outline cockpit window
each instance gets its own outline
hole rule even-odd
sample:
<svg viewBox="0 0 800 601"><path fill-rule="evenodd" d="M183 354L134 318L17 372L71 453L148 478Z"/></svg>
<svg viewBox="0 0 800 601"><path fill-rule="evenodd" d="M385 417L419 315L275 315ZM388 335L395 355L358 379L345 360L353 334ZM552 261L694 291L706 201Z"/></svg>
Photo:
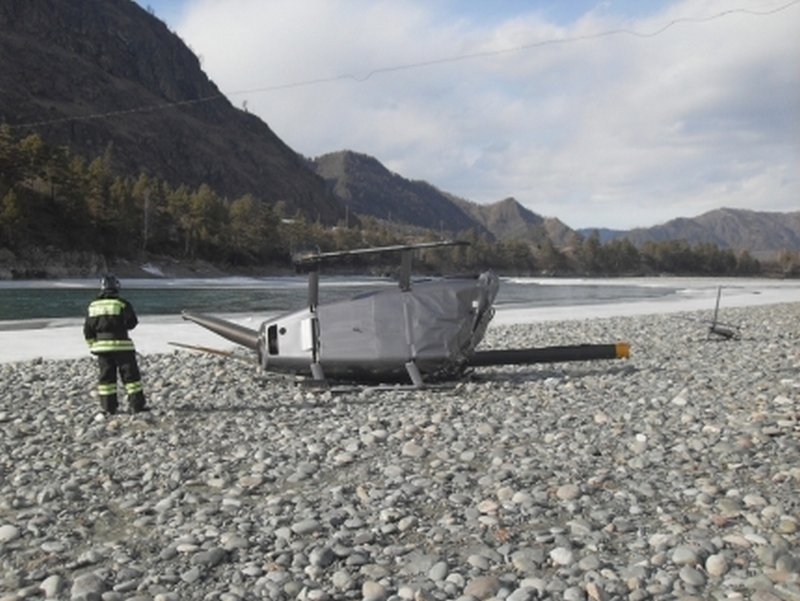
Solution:
<svg viewBox="0 0 800 601"><path fill-rule="evenodd" d="M268 351L269 355L278 355L279 351L278 338L278 325L272 325L268 327L267 333Z"/></svg>

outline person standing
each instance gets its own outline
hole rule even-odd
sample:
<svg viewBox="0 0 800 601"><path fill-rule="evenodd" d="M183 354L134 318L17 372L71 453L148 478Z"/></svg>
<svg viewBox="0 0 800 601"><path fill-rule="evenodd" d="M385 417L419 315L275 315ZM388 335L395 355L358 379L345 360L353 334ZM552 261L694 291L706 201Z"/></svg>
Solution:
<svg viewBox="0 0 800 601"><path fill-rule="evenodd" d="M130 410L134 413L148 410L145 399L134 344L129 335L129 331L135 328L139 322L133 306L119 295L121 286L119 281L112 273L101 278L101 287L99 295L89 304L84 324L84 337L92 354L97 357L99 369L98 393L101 407L104 412L113 415L118 410L117 381L118 374L124 385Z"/></svg>

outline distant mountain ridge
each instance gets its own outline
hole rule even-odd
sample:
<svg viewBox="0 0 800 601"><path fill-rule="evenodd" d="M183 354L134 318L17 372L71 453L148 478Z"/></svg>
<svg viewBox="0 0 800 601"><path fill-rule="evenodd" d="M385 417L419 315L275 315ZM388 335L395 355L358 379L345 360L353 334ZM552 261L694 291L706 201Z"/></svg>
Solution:
<svg viewBox="0 0 800 601"><path fill-rule="evenodd" d="M557 244L565 243L573 232L559 220L540 216L527 209L514 199L509 198L487 205L478 204L439 190L426 182L409 180L389 170L374 157L346 150L327 154L312 160L311 164L318 174L326 180L335 194L354 212L453 233L469 229L497 240L521 240L537 243L548 237Z"/></svg>
<svg viewBox="0 0 800 601"><path fill-rule="evenodd" d="M491 204L483 205L460 199L453 200L460 205L499 240L524 240L540 243L544 238L548 238L558 246L566 245L574 234L573 230L556 218L550 217L544 217L533 212L526 208L513 198L508 198Z"/></svg>
<svg viewBox="0 0 800 601"><path fill-rule="evenodd" d="M350 151L342 151L325 154L311 161L312 167L328 184L337 197L353 212L371 215L382 219L435 229L445 228L449 231L457 231L474 227L478 225L470 215L450 200L448 195L426 182L409 180L391 172L374 157Z"/></svg>
<svg viewBox="0 0 800 601"><path fill-rule="evenodd" d="M529 210L512 197L489 204L479 204L451 195L425 182L408 180L390 171L374 157L345 150L324 155L310 162L317 173L327 181L333 192L355 212L438 230L444 225L444 229L451 232L472 229L500 241L519 240L538 245L547 237L558 247L570 246L577 234L588 236L595 228L573 230L555 217L544 217ZM791 213L763 212L741 209L721 208L693 218L678 218L653 227L628 230L597 229L602 243L617 238L626 238L639 247L647 241L684 240L693 245L700 243L713 243L721 248L767 256L784 249L800 250L800 211Z"/></svg>
<svg viewBox="0 0 800 601"><path fill-rule="evenodd" d="M800 211L784 213L780 212L765 212L742 209L720 208L692 218L677 218L662 224L646 228L638 228L628 231L618 231L606 230L601 238L626 238L638 246L648 241L685 240L691 244L712 243L722 248L728 248L739 251L747 250L754 254L773 253L782 249L795 250L800 249Z"/></svg>

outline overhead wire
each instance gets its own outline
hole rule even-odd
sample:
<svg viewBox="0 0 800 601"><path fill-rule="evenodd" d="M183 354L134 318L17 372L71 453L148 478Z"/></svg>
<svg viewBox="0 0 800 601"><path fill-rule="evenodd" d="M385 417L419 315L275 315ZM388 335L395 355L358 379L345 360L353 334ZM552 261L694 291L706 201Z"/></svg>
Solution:
<svg viewBox="0 0 800 601"><path fill-rule="evenodd" d="M711 21L733 14L749 14L755 16L766 16L780 12L800 3L800 0L793 0L788 3L773 9L762 11L756 11L749 9L731 9L704 17L687 17L673 19L654 31L645 33L625 28L620 28L592 34L587 34L562 38L553 38L536 42L501 49L476 52L400 65L380 68L371 71L362 77L350 75L343 75L334 79L352 79L358 82L363 82L378 74L415 68L501 55L539 48L544 46L566 44L604 38L622 34L626 34L642 38L650 38L658 36L674 26L683 23L699 23Z"/></svg>
<svg viewBox="0 0 800 601"><path fill-rule="evenodd" d="M705 23L736 14L742 14L754 16L767 16L779 13L799 4L800 0L792 0L772 9L757 10L744 8L729 9L703 17L681 17L673 19L651 32L642 32L626 28L619 28L596 33L560 38L553 38L506 48L467 53L446 57L377 68L369 71L363 76L347 74L304 80L295 82L234 91L225 94L221 93L190 99L142 106L126 109L94 113L87 115L66 117L55 119L9 125L10 129L27 129L70 122L102 119L129 114L157 111L215 101L233 96L264 93L350 80L361 84L377 75L438 65L465 61L525 51L552 45L559 45L600 39L618 35L628 35L640 38L652 38L662 34L676 25L687 23Z"/></svg>

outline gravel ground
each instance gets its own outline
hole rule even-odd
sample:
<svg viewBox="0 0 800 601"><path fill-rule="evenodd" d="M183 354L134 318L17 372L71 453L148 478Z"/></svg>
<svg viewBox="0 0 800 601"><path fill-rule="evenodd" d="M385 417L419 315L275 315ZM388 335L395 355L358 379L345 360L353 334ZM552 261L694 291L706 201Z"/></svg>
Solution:
<svg viewBox="0 0 800 601"><path fill-rule="evenodd" d="M450 389L433 391L311 392L290 382L264 378L244 362L184 352L148 356L141 361L152 413L103 417L90 393L96 376L93 359L0 364L0 600L35 598L124 600L355 599L359 600L702 599L799 600L800 588L800 303L726 310L725 319L743 325L741 341L707 341L700 314L643 316L491 328L483 348L630 340L631 360L484 369Z"/></svg>

